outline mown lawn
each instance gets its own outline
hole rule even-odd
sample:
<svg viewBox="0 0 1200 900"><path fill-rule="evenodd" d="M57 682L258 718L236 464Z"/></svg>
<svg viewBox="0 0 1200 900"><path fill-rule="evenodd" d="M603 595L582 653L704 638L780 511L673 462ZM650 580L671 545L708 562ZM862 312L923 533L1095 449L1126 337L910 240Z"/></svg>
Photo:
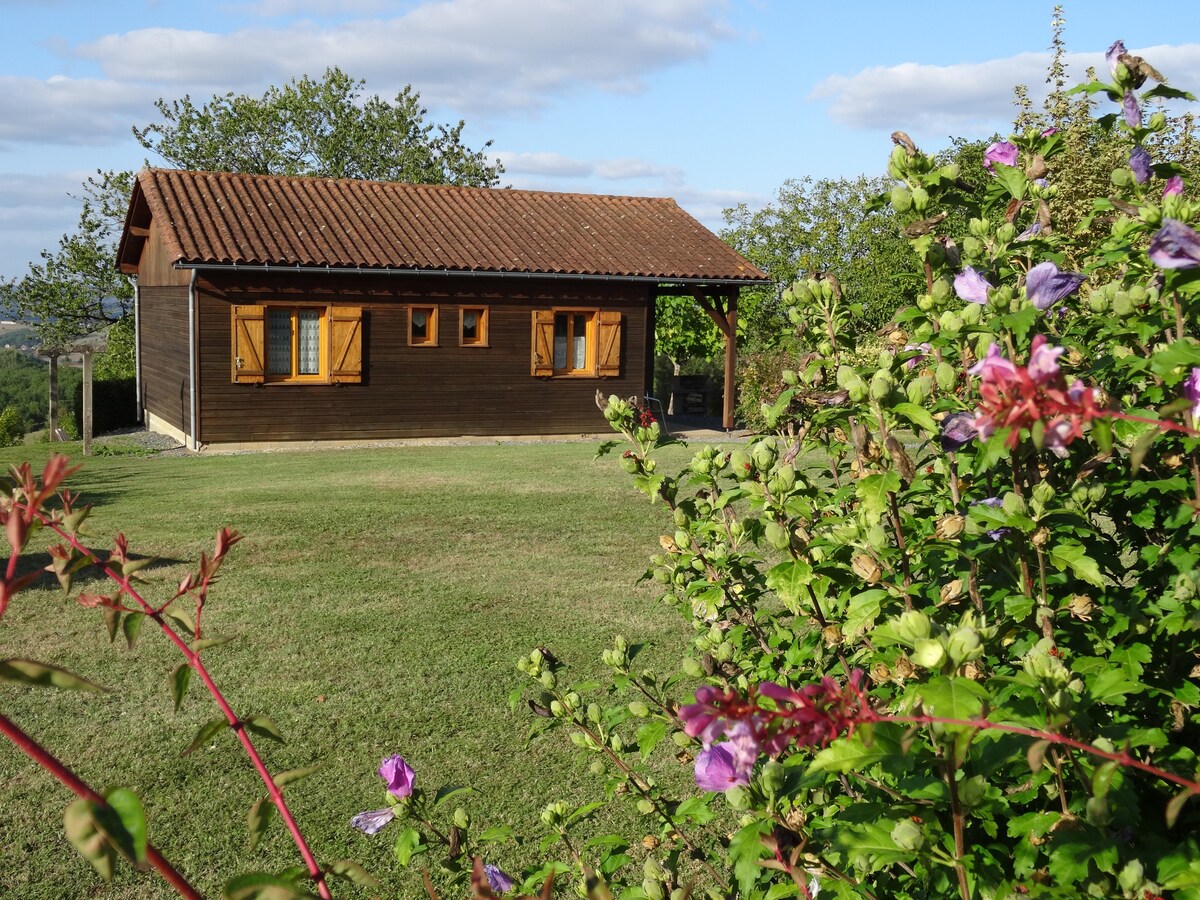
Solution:
<svg viewBox="0 0 1200 900"><path fill-rule="evenodd" d="M419 786L467 783L481 790L469 805L480 825L507 823L532 836L541 806L554 799L584 802L597 785L567 743L555 734L525 746L529 715L509 713L505 697L521 680L514 659L540 643L554 649L580 678L601 672L599 654L617 632L650 640L647 663L675 661L688 643L690 628L639 579L668 520L632 487L612 458L593 461L594 445L573 443L329 451L198 458L93 458L69 483L97 508L90 522L95 546L123 529L134 551L163 561L147 571L153 597L164 597L224 524L244 533L205 609L206 631L238 638L207 653L207 664L237 711L269 714L289 739L285 746L259 741L274 771L323 762L323 771L289 789L289 802L321 861L353 857L385 883L384 896L420 897L419 884L394 863L388 830L371 839L348 828L351 814L382 805L382 784L373 773L382 757L399 751L415 766ZM99 788L119 784L135 788L148 810L151 839L207 895L216 896L229 876L250 869L278 870L300 861L278 821L255 852L247 850L246 811L261 792L254 774L229 731L189 757L179 757L199 725L219 713L196 682L175 714L167 679L179 655L148 626L134 651L108 643L100 613L78 607L49 584L18 596L0 625L0 655L53 661L114 690L100 695L0 685L0 708ZM0 895L24 898L151 898L173 896L160 880L122 868L112 884L104 885L61 834L68 793L6 742L0 742ZM500 862L517 869L538 854L536 843L505 848ZM32 454L44 461L44 446L0 451L2 466ZM357 889L340 888L338 896L363 896Z"/></svg>

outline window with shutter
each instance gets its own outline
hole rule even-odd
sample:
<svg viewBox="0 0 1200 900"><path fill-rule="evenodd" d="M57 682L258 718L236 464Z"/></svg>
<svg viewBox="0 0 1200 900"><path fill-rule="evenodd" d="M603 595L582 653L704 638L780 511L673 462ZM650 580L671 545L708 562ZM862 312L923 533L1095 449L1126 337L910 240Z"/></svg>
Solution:
<svg viewBox="0 0 1200 900"><path fill-rule="evenodd" d="M245 305L232 307L232 380L236 383L329 383L362 382L362 311L361 307L323 306L290 306L268 303L254 306Z"/></svg>
<svg viewBox="0 0 1200 900"><path fill-rule="evenodd" d="M534 376L577 377L614 377L620 374L621 336L621 312L590 309L557 309L535 310L533 314L532 371Z"/></svg>

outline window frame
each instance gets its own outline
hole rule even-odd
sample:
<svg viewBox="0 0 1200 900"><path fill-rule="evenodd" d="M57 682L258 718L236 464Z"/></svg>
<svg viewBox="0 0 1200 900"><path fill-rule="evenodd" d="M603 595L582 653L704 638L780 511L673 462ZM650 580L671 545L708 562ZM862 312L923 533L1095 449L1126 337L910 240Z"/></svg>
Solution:
<svg viewBox="0 0 1200 900"><path fill-rule="evenodd" d="M438 330L439 308L436 304L415 304L408 307L408 326L407 331L408 343L409 347L439 347L439 334ZM429 313L426 338L422 340L415 340L413 334L414 314L420 311L425 311Z"/></svg>
<svg viewBox="0 0 1200 900"><path fill-rule="evenodd" d="M459 347L477 348L490 346L489 341L489 307L477 305L464 305L459 307ZM465 316L472 311L479 315L477 323L477 338L469 341L465 336Z"/></svg>
<svg viewBox="0 0 1200 900"><path fill-rule="evenodd" d="M549 379L566 378L591 378L602 379L620 377L622 366L622 334L624 313L618 309L590 306L551 306L532 309L531 372L532 377ZM555 325L559 314L571 315L588 314L585 367L581 368L570 366L556 369L554 362ZM567 341L572 337L573 322L569 319ZM571 358L568 344L568 360Z"/></svg>
<svg viewBox="0 0 1200 900"><path fill-rule="evenodd" d="M555 366L553 356L555 346L551 346L552 356L551 361L552 377L561 378L597 377L598 335L599 310L595 308L553 307L551 311L554 316L555 337L557 337L557 322L559 314L566 316L567 322L566 349L567 365L562 368ZM571 365L574 318L578 315L587 315L585 330L585 358L583 367L577 368Z"/></svg>
<svg viewBox="0 0 1200 900"><path fill-rule="evenodd" d="M310 304L267 301L261 304L264 310L264 384L330 384L330 308L328 304ZM270 328L271 314L282 310L290 311L291 325L291 373L286 375L270 372ZM299 374L299 314L302 310L319 312L318 372L313 374Z"/></svg>

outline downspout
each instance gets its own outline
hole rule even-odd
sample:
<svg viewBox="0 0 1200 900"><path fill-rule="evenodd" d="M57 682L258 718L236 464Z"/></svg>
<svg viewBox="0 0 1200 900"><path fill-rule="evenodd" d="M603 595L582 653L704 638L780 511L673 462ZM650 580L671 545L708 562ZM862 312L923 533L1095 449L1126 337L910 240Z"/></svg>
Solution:
<svg viewBox="0 0 1200 900"><path fill-rule="evenodd" d="M128 278L133 288L133 308L135 320L135 421L144 424L145 420L142 390L141 345L140 289L138 281L136 277L131 276Z"/></svg>
<svg viewBox="0 0 1200 900"><path fill-rule="evenodd" d="M194 451L198 450L197 429L197 394L196 390L197 364L197 350L196 293L195 286L197 278L197 269L191 269L188 288L188 348L189 368L189 412L190 416L189 433L190 449Z"/></svg>

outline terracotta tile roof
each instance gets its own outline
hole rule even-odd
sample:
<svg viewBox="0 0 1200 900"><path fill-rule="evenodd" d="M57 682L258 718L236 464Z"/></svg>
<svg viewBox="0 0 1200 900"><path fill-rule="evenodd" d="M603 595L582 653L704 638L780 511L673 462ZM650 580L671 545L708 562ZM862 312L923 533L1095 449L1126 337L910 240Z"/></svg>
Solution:
<svg viewBox="0 0 1200 900"><path fill-rule="evenodd" d="M402 183L144 169L139 175L118 257L126 269L136 262L147 224L160 229L172 261L187 265L230 264L379 269L430 269L477 272L574 274L755 282L770 280L670 199L408 184Z"/></svg>

